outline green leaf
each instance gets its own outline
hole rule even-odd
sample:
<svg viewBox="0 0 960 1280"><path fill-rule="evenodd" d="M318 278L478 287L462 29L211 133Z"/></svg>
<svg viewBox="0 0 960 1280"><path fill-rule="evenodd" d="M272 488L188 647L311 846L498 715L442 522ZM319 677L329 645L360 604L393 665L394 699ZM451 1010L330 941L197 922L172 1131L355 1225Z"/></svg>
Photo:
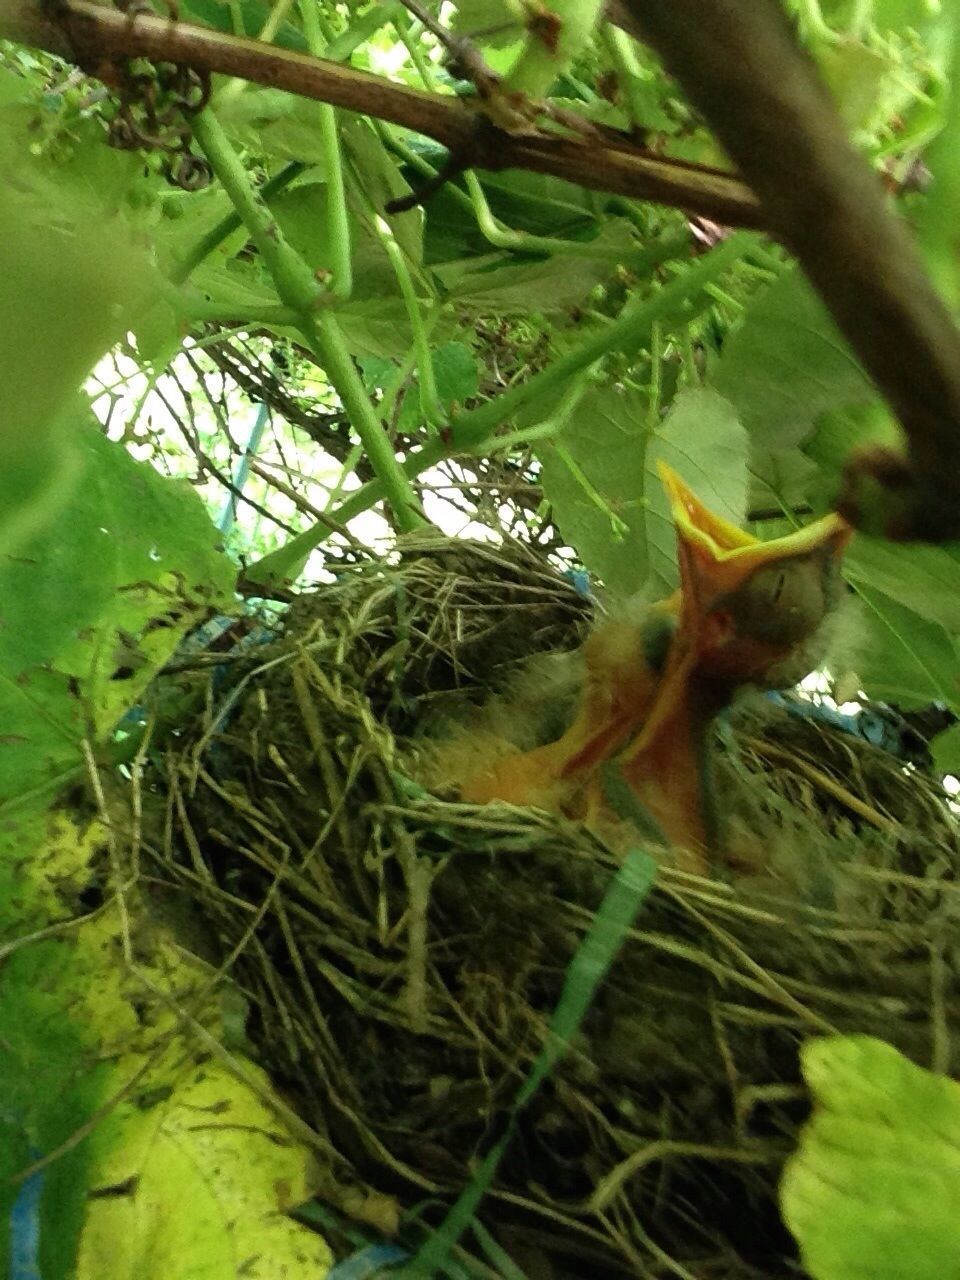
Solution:
<svg viewBox="0 0 960 1280"><path fill-rule="evenodd" d="M537 235L588 241L604 226L597 215L600 202L596 194L559 178L518 169L500 173L484 174L483 189L494 215L511 229Z"/></svg>
<svg viewBox="0 0 960 1280"><path fill-rule="evenodd" d="M637 249L631 229L622 219L607 225L595 239L554 254L549 258L480 270L464 272L459 264L455 264L451 286L451 297L460 305L494 315L527 317L534 306L538 313L548 314L565 311L584 302L594 288L610 277L614 264L611 260L611 251L621 251L625 260ZM446 279L443 266L433 269L442 282Z"/></svg>
<svg viewBox="0 0 960 1280"><path fill-rule="evenodd" d="M479 375L476 358L465 344L458 342L448 342L431 353L437 392L442 405L449 410L456 406L462 407L467 400L476 395L479 384Z"/></svg>
<svg viewBox="0 0 960 1280"><path fill-rule="evenodd" d="M748 479L746 467L748 447L747 438L736 410L727 400L709 388L691 388L679 392L662 425L655 432L648 451L647 467L649 502L647 508L647 528L649 571L658 591L665 594L677 585L675 534L667 498L655 468L657 460L665 461L689 484L699 499L716 514L736 524L744 524L746 517Z"/></svg>
<svg viewBox="0 0 960 1280"><path fill-rule="evenodd" d="M18 179L0 186L0 334L0 384L3 388L3 412L0 418L0 470L6 498L0 506L0 550L19 552L18 544L55 517L78 482L80 466L67 420L78 388L99 357L121 338L158 284L148 257L134 245L123 218L107 204L129 184L128 164L104 166L84 141L53 177L44 163L32 160L18 129L24 124L16 110L0 112L0 163ZM100 178L104 188L90 187Z"/></svg>
<svg viewBox="0 0 960 1280"><path fill-rule="evenodd" d="M78 965L74 940L33 941L27 946L16 946L16 940L77 909L68 896L88 883L91 846L81 840L73 824L35 808L3 823L0 839L0 1055L3 1100L0 1104L0 1260L10 1258L11 1211L23 1184L13 1180L39 1158L52 1153L84 1128L106 1097L108 1065L99 1059L99 1046L86 1020L75 1016L77 993L92 977ZM39 1228L39 1274L46 1280L62 1280L73 1273L77 1240L86 1205L88 1174L95 1143L88 1138L73 1144L42 1172L35 1220ZM32 1253L21 1221L17 1244Z"/></svg>
<svg viewBox="0 0 960 1280"><path fill-rule="evenodd" d="M248 87L244 93L230 98L218 109L218 118L232 140L255 155L319 164L324 162L325 157L316 104L280 89Z"/></svg>
<svg viewBox="0 0 960 1280"><path fill-rule="evenodd" d="M382 298L354 299L337 307L336 316L345 345L353 355L386 356L401 357L407 353L412 342L412 334L408 314L401 297Z"/></svg>
<svg viewBox="0 0 960 1280"><path fill-rule="evenodd" d="M12 1180L42 1155L50 1154L83 1129L105 1099L108 1071L106 1064L97 1062L94 1045L85 1041L82 1026L70 1017L76 976L72 971L74 950L71 944L46 942L15 951L0 968L0 1074L4 1082L3 1104L0 1108L0 1258L9 1258L11 1210L22 1185ZM38 1207L39 1245L39 1274L47 1280L64 1280L73 1273L77 1242L84 1213L93 1145L89 1139L74 1144L44 1171Z"/></svg>
<svg viewBox="0 0 960 1280"><path fill-rule="evenodd" d="M112 1112L99 1144L102 1155L94 1169L94 1189L133 1186L135 1193L94 1196L88 1208L75 1275L77 1280L182 1280L235 1280L239 1275L322 1279L332 1267L332 1255L322 1236L291 1220L286 1211L310 1195L313 1163L310 1152L291 1138L270 1103L270 1081L253 1063L234 1058L234 1071L217 1061L191 1062L186 1038L166 1065L167 1072L151 1074L152 1097L125 1097Z"/></svg>
<svg viewBox="0 0 960 1280"><path fill-rule="evenodd" d="M930 745L934 766L938 773L960 776L960 724L955 724L933 738Z"/></svg>
<svg viewBox="0 0 960 1280"><path fill-rule="evenodd" d="M571 421L556 439L538 446L543 490L565 540L576 549L585 566L613 592L626 596L642 588L648 571L644 501L649 480L645 459L648 437L646 396L639 392L597 387L580 397Z"/></svg>
<svg viewBox="0 0 960 1280"><path fill-rule="evenodd" d="M960 546L954 544L939 546L919 544L898 544L882 539L860 534L854 540L845 556L845 576L856 586L863 586L879 591L929 621L939 624L952 633L960 633Z"/></svg>
<svg viewBox="0 0 960 1280"><path fill-rule="evenodd" d="M959 658L955 639L942 627L925 619L875 590L860 588L858 593L863 605L853 660L863 688L870 698L909 707L923 706L933 701L942 701L960 709Z"/></svg>
<svg viewBox="0 0 960 1280"><path fill-rule="evenodd" d="M83 736L102 737L138 698L153 674L169 657L184 633L211 610L229 607L234 569L217 547L218 535L189 484L162 478L150 465L138 463L84 420L71 423L71 439L81 474L57 523L49 525L22 546L16 556L0 557L0 804L76 765ZM16 499L16 478L0 470L0 508Z"/></svg>
<svg viewBox="0 0 960 1280"><path fill-rule="evenodd" d="M800 1245L804 1267L815 1280L940 1280L960 1276L960 1084L916 1066L888 1044L866 1036L832 1037L807 1042L802 1051L803 1074L814 1096L816 1110L782 1179L781 1200L784 1218Z"/></svg>
<svg viewBox="0 0 960 1280"><path fill-rule="evenodd" d="M189 991L192 1017L221 1042L226 1034L226 1004L158 919L143 916L135 893L128 894L123 913L110 900L55 942L28 937L33 928L77 914L76 895L93 880L99 884L106 851L101 823L82 831L62 812L19 823L15 837L0 823L0 1029L0 1258L9 1258L10 1209L19 1187L9 1181L39 1157L51 1157L44 1171L39 1216L39 1270L29 1270L29 1234L18 1278L41 1274L45 1280L134 1280L234 1280L238 1274L325 1276L333 1260L321 1236L294 1223L285 1212L316 1190L312 1153L289 1133L270 1099L269 1081L257 1066L234 1055L230 1071L184 1031L177 1003ZM137 937L137 981L122 958L127 929ZM138 1000L147 981L154 993L147 1019Z"/></svg>
<svg viewBox="0 0 960 1280"><path fill-rule="evenodd" d="M713 377L714 388L734 405L755 446L776 450L794 445L808 437L821 413L852 403L876 398L871 386L818 299L797 268L787 272L751 302L741 325L727 341Z"/></svg>
<svg viewBox="0 0 960 1280"><path fill-rule="evenodd" d="M644 393L599 386L581 398L568 425L556 440L539 447L543 487L564 537L576 548L587 568L618 596L632 594L646 586L662 595L670 592L677 582L675 536L669 506L655 465L662 459L675 468L711 509L735 522L743 521L746 498L746 436L729 402L705 387L680 392L666 418L654 429L649 428L647 401Z"/></svg>

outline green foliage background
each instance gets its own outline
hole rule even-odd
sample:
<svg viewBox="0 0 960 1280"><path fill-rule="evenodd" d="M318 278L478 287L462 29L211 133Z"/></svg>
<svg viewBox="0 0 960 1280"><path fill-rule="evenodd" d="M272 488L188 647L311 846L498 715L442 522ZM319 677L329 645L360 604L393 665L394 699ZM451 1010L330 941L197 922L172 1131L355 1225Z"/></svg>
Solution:
<svg viewBox="0 0 960 1280"><path fill-rule="evenodd" d="M704 248L684 213L593 193L536 173L462 174L421 207L388 216L384 206L436 173L444 153L405 130L256 86L219 82L194 139L215 176L202 190L180 191L167 182L162 154L121 152L104 145L116 104L90 79L37 52L0 44L0 226L0 383L0 823L16 833L96 756L112 764L131 748L116 728L199 621L242 608L242 590L271 591L355 553L353 543L418 525L426 513L502 525L589 570L613 596L662 595L676 583L673 537L655 463L667 459L712 507L768 537L830 507L851 447L898 440L899 430L789 256L757 233L738 233ZM930 0L794 2L793 15L859 146L899 184L901 211L915 223L943 296L957 302L958 131L955 10ZM847 578L862 603L860 633L848 665L865 695L912 708L937 699L959 712L960 547L897 546L858 534L847 557ZM661 154L706 165L724 164L717 145L648 52L603 30L557 69L535 65L514 4L474 0L456 6L455 28L474 37L493 68L595 121L643 129ZM0 1114L14 1166L57 1142L98 1104L97 1074L72 1083L69 1069L87 1050L70 1018L51 1023L65 952L54 943L4 968L0 1038L22 1082L38 1054L55 1076L56 1114L10 1093ZM462 90L439 49L398 4L339 6L304 0L267 33L281 47L319 52L439 93ZM216 524L241 465L258 390L224 372L223 356L240 352L261 374L271 431L242 483L236 524ZM273 20L263 0L180 0L183 18L253 36ZM0 944L40 907L10 889ZM960 734L950 729L934 746L940 768L960 771ZM914 192L906 178L921 155L933 173L929 193ZM59 1239L72 1241L78 1210L71 1200ZM66 1274L67 1242L48 1274Z"/></svg>

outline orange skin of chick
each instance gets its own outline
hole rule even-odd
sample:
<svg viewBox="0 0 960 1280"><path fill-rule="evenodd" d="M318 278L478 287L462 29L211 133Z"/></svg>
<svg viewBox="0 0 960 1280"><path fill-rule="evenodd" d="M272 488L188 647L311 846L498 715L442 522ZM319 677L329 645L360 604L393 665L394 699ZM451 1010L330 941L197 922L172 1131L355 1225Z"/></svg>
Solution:
<svg viewBox="0 0 960 1280"><path fill-rule="evenodd" d="M839 516L830 516L794 534L765 544L709 511L671 469L660 466L677 530L681 587L671 597L652 606L640 623L610 622L595 630L584 646L586 675L576 716L560 739L527 752L510 751L470 776L461 786L461 798L474 804L497 800L563 812L596 829L610 817L601 782L601 766L615 760L627 784L673 848L679 868L701 875L710 871L710 835L704 777L705 741L710 723L743 684L753 682L776 687L776 674L824 620L828 597L816 594L817 575L832 570L852 532ZM770 596L752 600L760 570L775 570ZM812 594L788 615L799 593L791 588L803 575L813 584ZM671 633L663 655L650 642L667 629Z"/></svg>

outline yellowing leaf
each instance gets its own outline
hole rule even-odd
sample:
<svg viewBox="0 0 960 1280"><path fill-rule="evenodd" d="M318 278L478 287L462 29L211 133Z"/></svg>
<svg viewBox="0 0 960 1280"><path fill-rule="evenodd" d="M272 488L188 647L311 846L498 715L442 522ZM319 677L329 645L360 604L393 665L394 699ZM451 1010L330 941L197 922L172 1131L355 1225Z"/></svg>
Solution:
<svg viewBox="0 0 960 1280"><path fill-rule="evenodd" d="M110 1123L111 1148L93 1168L76 1280L208 1280L279 1280L309 1277L321 1280L333 1263L331 1254L323 1239L286 1216L286 1211L311 1196L310 1162L265 1103L217 1062L194 1062L175 1072L170 1096L142 1108L133 1100L121 1104ZM244 1069L266 1083L266 1077L248 1062Z"/></svg>
<svg viewBox="0 0 960 1280"><path fill-rule="evenodd" d="M39 1263L44 1277L187 1280L323 1278L332 1262L323 1239L285 1216L288 1209L314 1194L319 1176L311 1150L289 1132L263 1071L239 1055L214 1052L198 1029L220 1042L225 1038L223 988L140 903L133 889L121 904L112 901L58 939L37 944L29 937L39 926L64 915L64 908L89 882L92 868L110 864L100 823L82 829L63 812L6 832L0 850L0 951L0 1073L6 1082L0 1120L0 1257L8 1254L5 1227L16 1188L8 1182L35 1159L65 1149L45 1170L39 1215ZM74 1268L77 1230L80 1260Z"/></svg>

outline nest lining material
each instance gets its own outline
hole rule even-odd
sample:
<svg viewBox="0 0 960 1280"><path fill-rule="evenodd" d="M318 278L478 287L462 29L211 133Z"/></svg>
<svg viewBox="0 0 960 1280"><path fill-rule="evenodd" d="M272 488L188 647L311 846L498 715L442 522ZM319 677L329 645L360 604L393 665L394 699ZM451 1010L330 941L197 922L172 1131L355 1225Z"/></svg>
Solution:
<svg viewBox="0 0 960 1280"><path fill-rule="evenodd" d="M372 563L294 604L282 640L239 664L228 693L210 701L205 724L169 758L162 858L165 875L186 887L224 953L239 950L233 974L251 1000L250 1035L273 1078L343 1157L343 1176L371 1192L353 1205L455 1196L495 1136L543 1040L566 970L619 860L599 839L557 816L502 806L473 807L437 798L414 781L437 707L474 700L531 654L573 649L583 637L589 608L562 579L527 550L434 541L408 544L395 567ZM796 1066L798 1044L811 1033L854 1031L883 1036L921 1063L956 1074L960 1063L947 1029L958 1012L958 952L951 940L960 903L958 828L936 784L869 745L781 712L746 705L718 733L715 767L737 865L749 869L730 882L702 880L665 868L568 1055L526 1111L487 1205L488 1223L536 1275L675 1275L678 1263L699 1277L798 1274L776 1210L776 1180L807 1109Z"/></svg>

